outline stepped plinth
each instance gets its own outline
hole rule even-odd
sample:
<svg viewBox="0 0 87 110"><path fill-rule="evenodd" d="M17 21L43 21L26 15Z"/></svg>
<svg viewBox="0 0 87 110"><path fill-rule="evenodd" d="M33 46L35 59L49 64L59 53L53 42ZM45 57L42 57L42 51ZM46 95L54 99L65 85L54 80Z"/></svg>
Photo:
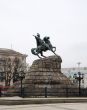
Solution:
<svg viewBox="0 0 87 110"><path fill-rule="evenodd" d="M61 64L62 60L60 56L48 56L50 57L35 60L30 68L28 73L26 73L25 79L23 81L23 88L24 96L27 97L35 97L40 96L40 97L44 96L46 91L45 91L47 88L47 95L50 96L65 96L66 94L66 89L64 88L73 88L75 87L71 81L61 72ZM17 96L17 94L20 90L20 83L16 82L14 87L14 91L16 94ZM10 95L10 90L8 91L9 93Z"/></svg>

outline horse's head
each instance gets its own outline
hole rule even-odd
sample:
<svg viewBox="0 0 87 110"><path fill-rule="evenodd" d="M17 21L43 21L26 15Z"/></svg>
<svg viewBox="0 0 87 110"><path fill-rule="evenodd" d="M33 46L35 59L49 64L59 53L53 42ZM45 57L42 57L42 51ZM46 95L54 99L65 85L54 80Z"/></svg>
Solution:
<svg viewBox="0 0 87 110"><path fill-rule="evenodd" d="M46 42L48 42L50 38L51 37L46 36L46 38L45 36L43 40Z"/></svg>

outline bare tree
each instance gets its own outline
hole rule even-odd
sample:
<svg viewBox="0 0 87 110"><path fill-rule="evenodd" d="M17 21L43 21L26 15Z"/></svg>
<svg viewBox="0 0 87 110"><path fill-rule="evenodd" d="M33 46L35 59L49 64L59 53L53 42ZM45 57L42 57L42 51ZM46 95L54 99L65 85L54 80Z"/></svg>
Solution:
<svg viewBox="0 0 87 110"><path fill-rule="evenodd" d="M6 63L5 68L5 86L10 86L11 85L11 81L13 81L13 83L19 80L19 72L21 71L25 73L24 70L25 72L25 68L24 68L22 63L18 57L15 57L13 61L12 60L11 58L7 58L6 61L5 65Z"/></svg>

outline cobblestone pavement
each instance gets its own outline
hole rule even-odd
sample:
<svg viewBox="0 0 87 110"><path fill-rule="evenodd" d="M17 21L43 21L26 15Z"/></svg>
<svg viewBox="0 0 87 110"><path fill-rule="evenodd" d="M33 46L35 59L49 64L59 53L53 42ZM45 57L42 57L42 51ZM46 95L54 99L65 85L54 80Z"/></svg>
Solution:
<svg viewBox="0 0 87 110"><path fill-rule="evenodd" d="M87 103L60 103L58 104L44 104L30 105L18 105L6 106L0 105L0 110L87 110Z"/></svg>

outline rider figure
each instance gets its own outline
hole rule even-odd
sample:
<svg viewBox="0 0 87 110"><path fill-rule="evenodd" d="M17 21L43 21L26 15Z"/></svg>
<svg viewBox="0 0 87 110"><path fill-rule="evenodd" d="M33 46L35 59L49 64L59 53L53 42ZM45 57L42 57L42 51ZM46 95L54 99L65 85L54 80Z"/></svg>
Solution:
<svg viewBox="0 0 87 110"><path fill-rule="evenodd" d="M37 47L42 45L44 43L42 39L40 38L40 34L38 32L36 36L34 36L36 40L37 44Z"/></svg>
<svg viewBox="0 0 87 110"><path fill-rule="evenodd" d="M52 46L49 40L50 38L47 36L44 37L43 40L40 38L40 34L38 32L36 36L34 36L36 40L37 44L37 48L39 49L43 49L45 51L50 49L50 46Z"/></svg>

